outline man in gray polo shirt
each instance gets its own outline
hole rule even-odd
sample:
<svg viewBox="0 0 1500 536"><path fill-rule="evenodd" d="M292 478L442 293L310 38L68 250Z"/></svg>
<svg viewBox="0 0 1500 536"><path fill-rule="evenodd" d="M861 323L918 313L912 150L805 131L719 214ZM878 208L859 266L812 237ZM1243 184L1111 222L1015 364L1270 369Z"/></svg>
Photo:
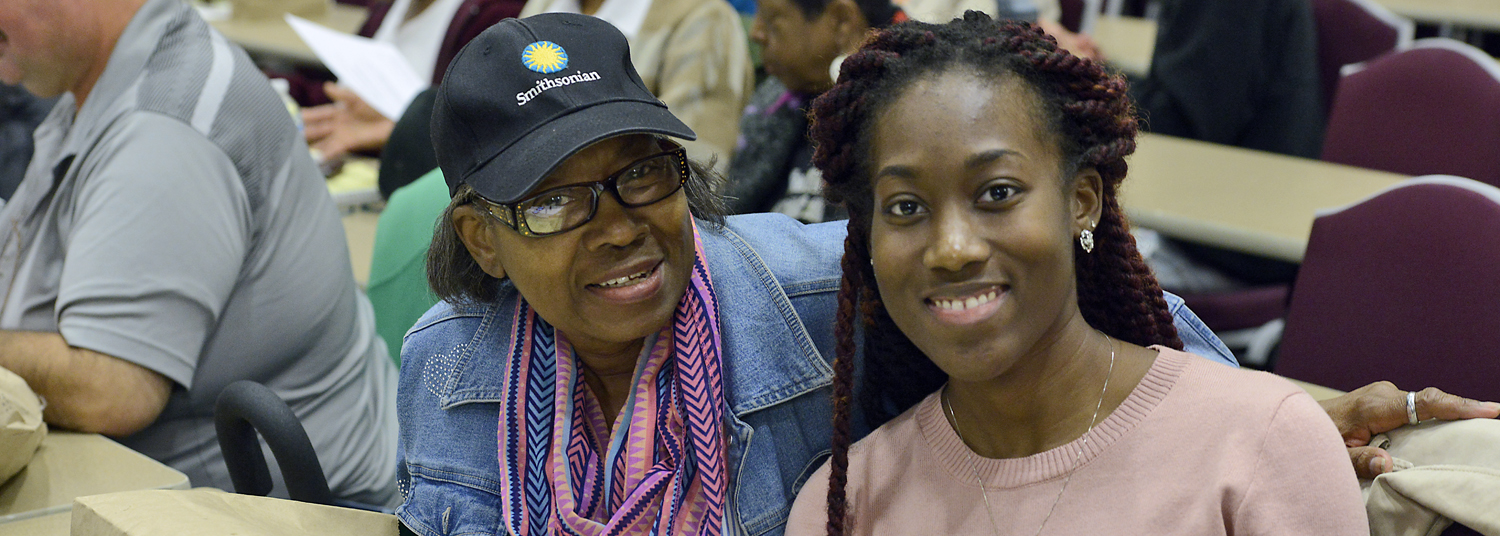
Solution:
<svg viewBox="0 0 1500 536"><path fill-rule="evenodd" d="M39 96L63 95L35 135L35 152L24 181L0 213L0 365L17 373L47 400L46 419L59 427L103 433L187 473L195 486L231 487L214 434L211 409L219 392L230 382L246 378L266 384L289 403L308 431L336 497L384 505L395 497L394 367L375 332L369 304L353 280L338 214L289 114L243 51L225 41L181 0L0 0L0 81L20 83Z"/></svg>

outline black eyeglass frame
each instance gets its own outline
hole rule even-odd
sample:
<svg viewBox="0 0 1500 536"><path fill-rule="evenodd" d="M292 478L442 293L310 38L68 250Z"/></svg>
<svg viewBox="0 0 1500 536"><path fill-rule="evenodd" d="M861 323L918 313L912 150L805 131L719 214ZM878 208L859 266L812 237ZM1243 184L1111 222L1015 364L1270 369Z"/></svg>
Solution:
<svg viewBox="0 0 1500 536"><path fill-rule="evenodd" d="M497 203L481 197L476 197L476 201L482 201L487 214L524 236L531 237L543 237L557 235L574 230L588 223L596 216L600 197L603 191L609 192L620 205L626 208L638 208L654 204L671 197L682 189L691 173L687 160L685 148L674 142L664 139L657 139L658 143L667 148L661 152L638 159L625 166L599 181L561 186L543 191L515 203ZM536 232L531 230L524 217L520 217L522 207L538 199L544 198L560 190L586 188L593 192L589 214L577 224L568 228L552 232ZM657 199L641 203L629 203L624 200L618 190L618 179L627 172L648 161L668 155L675 156L679 176L676 187ZM495 208L505 209L497 214Z"/></svg>

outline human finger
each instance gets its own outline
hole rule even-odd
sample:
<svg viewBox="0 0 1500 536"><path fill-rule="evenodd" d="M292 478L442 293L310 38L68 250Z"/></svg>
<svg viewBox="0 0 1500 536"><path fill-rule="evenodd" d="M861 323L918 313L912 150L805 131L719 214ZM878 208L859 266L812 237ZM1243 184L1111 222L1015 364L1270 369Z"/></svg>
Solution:
<svg viewBox="0 0 1500 536"><path fill-rule="evenodd" d="M1479 418L1493 418L1500 417L1500 403L1479 401L1451 394L1434 387L1429 387L1416 393L1414 400L1418 420L1436 419L1447 420L1455 420Z"/></svg>
<svg viewBox="0 0 1500 536"><path fill-rule="evenodd" d="M348 153L349 147L347 141L342 136L334 135L329 135L314 144L312 148L318 150L325 161L333 160L341 158Z"/></svg>
<svg viewBox="0 0 1500 536"><path fill-rule="evenodd" d="M304 124L316 123L333 120L339 112L336 106L332 105L321 105L302 109L302 117Z"/></svg>
<svg viewBox="0 0 1500 536"><path fill-rule="evenodd" d="M353 91L345 86L334 84L325 87L325 92L331 99L337 103L341 103L347 106L358 103L363 104L362 99Z"/></svg>
<svg viewBox="0 0 1500 536"><path fill-rule="evenodd" d="M1388 452L1379 448L1366 446L1347 449L1357 475L1360 479L1372 479L1379 475L1390 471L1393 466L1393 461Z"/></svg>
<svg viewBox="0 0 1500 536"><path fill-rule="evenodd" d="M315 144L323 140L333 134L335 130L335 125L331 122L323 121L325 122L307 123L304 124L304 138L311 144Z"/></svg>

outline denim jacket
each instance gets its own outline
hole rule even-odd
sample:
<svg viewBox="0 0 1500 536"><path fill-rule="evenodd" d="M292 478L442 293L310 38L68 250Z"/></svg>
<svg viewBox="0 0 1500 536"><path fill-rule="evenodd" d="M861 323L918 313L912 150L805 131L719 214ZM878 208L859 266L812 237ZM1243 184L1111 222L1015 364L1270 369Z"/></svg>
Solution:
<svg viewBox="0 0 1500 536"><path fill-rule="evenodd" d="M806 226L775 213L731 217L722 229L700 222L700 235L720 306L724 367L730 487L725 534L780 535L796 492L829 451L830 438L833 331L845 228L842 222ZM438 303L405 336L399 392L400 450L399 484L406 500L396 511L402 522L421 535L502 534L497 429L505 355L510 355L509 329L518 294L506 284L495 302L469 305ZM1168 295L1167 299L1188 352L1235 364L1227 349L1176 296Z"/></svg>

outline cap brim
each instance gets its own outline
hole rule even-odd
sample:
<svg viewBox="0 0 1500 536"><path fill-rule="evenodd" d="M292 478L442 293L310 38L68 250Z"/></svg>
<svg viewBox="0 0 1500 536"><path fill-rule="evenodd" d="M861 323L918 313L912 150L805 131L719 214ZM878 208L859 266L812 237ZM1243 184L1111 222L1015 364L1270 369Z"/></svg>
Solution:
<svg viewBox="0 0 1500 536"><path fill-rule="evenodd" d="M497 203L513 203L523 198L562 162L584 148L599 141L620 135L641 133L666 135L688 140L696 140L696 134L660 104L634 100L614 100L579 109L547 122L521 138L470 174L463 182L470 184L480 196Z"/></svg>

